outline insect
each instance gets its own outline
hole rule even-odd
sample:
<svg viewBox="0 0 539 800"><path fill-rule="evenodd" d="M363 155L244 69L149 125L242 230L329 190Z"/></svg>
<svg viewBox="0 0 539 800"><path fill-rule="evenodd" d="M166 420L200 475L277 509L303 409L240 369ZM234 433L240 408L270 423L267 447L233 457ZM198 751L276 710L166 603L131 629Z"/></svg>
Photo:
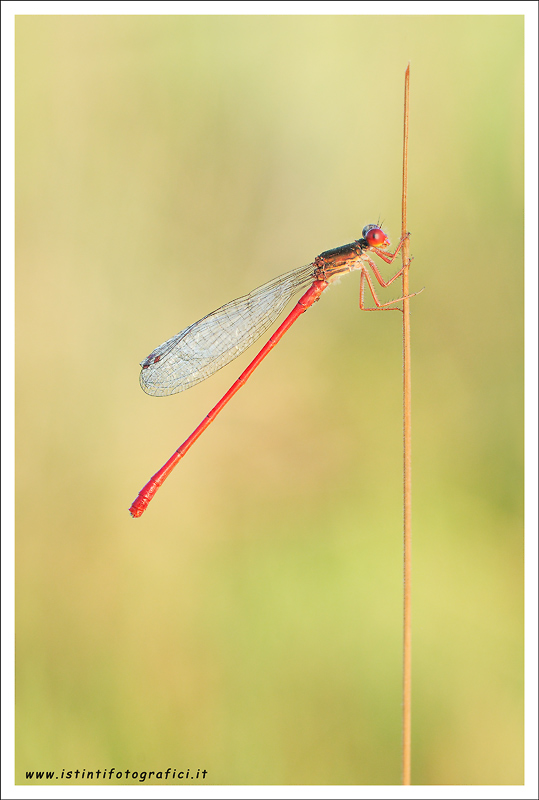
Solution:
<svg viewBox="0 0 539 800"><path fill-rule="evenodd" d="M360 271L359 305L361 310L369 311L386 310L402 310L395 306L402 298L381 304L376 294L369 268L381 287L387 287L403 273L406 264L389 281L384 281L370 253L377 255L389 265L393 262L408 235L402 238L393 254L388 251L390 240L379 225L371 224L363 229L361 238L351 243L323 252L310 264L286 273L263 285L246 295L226 304L199 320L159 346L141 364L140 385L147 394L154 396L165 396L180 392L206 379L237 357L256 341L277 318L293 295L301 291L305 292L283 322L240 376L193 432L143 488L129 509L132 517L140 517L158 489L180 460L298 318L318 299L329 284L342 275L356 270ZM365 284L369 287L375 307L366 307L364 303Z"/></svg>

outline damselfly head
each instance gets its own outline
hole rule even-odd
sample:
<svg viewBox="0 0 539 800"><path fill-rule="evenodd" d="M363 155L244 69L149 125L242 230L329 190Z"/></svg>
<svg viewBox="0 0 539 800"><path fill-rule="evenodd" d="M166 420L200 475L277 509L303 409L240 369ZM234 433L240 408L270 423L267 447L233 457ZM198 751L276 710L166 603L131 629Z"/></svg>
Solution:
<svg viewBox="0 0 539 800"><path fill-rule="evenodd" d="M389 247L390 241L388 237L378 225L371 224L365 227L362 232L362 236L367 242L370 247L381 248Z"/></svg>

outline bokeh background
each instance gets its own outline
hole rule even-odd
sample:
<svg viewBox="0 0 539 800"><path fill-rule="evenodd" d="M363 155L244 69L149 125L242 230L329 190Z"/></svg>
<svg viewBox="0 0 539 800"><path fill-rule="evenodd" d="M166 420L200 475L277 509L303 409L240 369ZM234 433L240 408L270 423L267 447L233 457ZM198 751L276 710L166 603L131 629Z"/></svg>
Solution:
<svg viewBox="0 0 539 800"><path fill-rule="evenodd" d="M414 607L413 783L420 784L518 784L523 782L523 18L517 16L18 16L16 23L16 279L17 781L24 783L27 769L208 770L207 784L395 784L400 783L402 531L400 314L360 314L357 275L347 276L302 318L172 475L140 521L131 520L127 508L145 482L187 436L251 359L254 350L185 394L162 399L145 396L138 384L139 363L155 346L221 304L360 235L364 224L381 220L395 243L400 231L403 72L411 60L410 216L413 289L427 288L413 301Z"/></svg>

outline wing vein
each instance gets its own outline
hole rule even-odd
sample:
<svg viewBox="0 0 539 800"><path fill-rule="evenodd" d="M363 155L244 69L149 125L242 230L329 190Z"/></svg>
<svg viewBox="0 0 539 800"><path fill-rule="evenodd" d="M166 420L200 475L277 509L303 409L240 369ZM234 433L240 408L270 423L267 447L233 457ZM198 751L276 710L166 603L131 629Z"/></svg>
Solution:
<svg viewBox="0 0 539 800"><path fill-rule="evenodd" d="M178 333L155 349L141 364L140 385L147 394L154 396L166 396L186 390L209 377L241 354L266 331L280 314L293 295L310 284L313 279L313 263L282 275L259 287L248 294L224 305Z"/></svg>

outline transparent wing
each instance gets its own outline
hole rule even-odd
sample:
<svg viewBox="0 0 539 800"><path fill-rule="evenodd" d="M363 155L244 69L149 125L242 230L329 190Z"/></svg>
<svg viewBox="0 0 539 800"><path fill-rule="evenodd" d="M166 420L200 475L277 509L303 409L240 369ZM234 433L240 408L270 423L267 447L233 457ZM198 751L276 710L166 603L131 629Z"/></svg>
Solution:
<svg viewBox="0 0 539 800"><path fill-rule="evenodd" d="M228 303L193 324L159 346L141 364L140 385L147 394L154 396L165 396L183 391L204 380L241 354L265 332L279 315L294 294L310 285L314 279L314 265L310 264L280 276L256 289L249 294Z"/></svg>

